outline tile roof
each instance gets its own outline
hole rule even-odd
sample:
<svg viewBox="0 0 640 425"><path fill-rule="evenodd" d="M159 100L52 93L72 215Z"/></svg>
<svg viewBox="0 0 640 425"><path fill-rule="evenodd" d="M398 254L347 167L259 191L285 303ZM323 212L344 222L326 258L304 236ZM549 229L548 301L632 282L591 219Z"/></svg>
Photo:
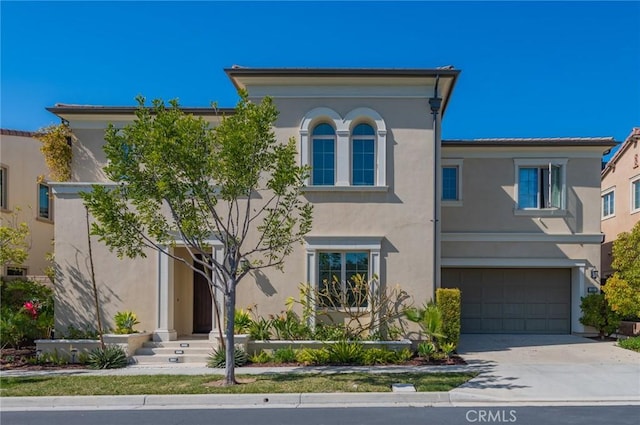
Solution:
<svg viewBox="0 0 640 425"><path fill-rule="evenodd" d="M38 133L39 132L26 131L18 130L6 129L2 128L1 130L0 128L0 134L3 135L19 136L24 137L35 137Z"/></svg>
<svg viewBox="0 0 640 425"><path fill-rule="evenodd" d="M490 138L468 139L443 139L441 144L449 146L541 146L615 146L615 141L613 137L559 137L555 138Z"/></svg>

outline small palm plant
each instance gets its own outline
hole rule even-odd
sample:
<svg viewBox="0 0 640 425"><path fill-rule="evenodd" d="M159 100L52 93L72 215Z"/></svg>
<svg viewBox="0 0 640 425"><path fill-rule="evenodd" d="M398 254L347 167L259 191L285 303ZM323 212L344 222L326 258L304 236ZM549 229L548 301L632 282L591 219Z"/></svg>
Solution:
<svg viewBox="0 0 640 425"><path fill-rule="evenodd" d="M452 342L448 342L444 344L443 343L441 348L445 355L446 361L448 363L452 363L451 357L450 357L452 352L453 353L456 347L454 343Z"/></svg>
<svg viewBox="0 0 640 425"><path fill-rule="evenodd" d="M441 310L433 303L429 303L421 308L410 308L405 311L405 314L408 320L417 323L421 328L427 341L437 346L438 339L444 338L445 336L443 332L443 320Z"/></svg>
<svg viewBox="0 0 640 425"><path fill-rule="evenodd" d="M136 314L130 311L126 311L122 312L117 312L114 317L114 320L116 324L115 334L127 334L138 333L134 330L134 326L140 323L137 319Z"/></svg>

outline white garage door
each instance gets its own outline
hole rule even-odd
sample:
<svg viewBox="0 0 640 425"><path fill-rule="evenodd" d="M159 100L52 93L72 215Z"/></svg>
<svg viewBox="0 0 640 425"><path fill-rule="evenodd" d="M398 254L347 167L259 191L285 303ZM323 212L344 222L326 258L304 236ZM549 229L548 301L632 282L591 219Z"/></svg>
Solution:
<svg viewBox="0 0 640 425"><path fill-rule="evenodd" d="M571 269L491 269L487 268L467 269L444 268L442 272L442 288L460 288L462 300L462 311L461 324L463 333L521 333L544 334L563 334L570 333L571 295Z"/></svg>

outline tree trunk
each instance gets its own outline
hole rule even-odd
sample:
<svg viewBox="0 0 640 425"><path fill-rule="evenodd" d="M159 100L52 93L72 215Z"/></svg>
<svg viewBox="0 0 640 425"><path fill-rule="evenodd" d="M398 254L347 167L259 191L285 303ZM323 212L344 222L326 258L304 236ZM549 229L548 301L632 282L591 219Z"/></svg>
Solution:
<svg viewBox="0 0 640 425"><path fill-rule="evenodd" d="M225 338L226 342L225 351L226 358L225 365L225 376L224 385L233 385L237 383L235 377L235 367L234 363L235 355L234 334L235 318L236 290L236 283L235 278L229 278L227 285L228 292L225 296L225 312L226 320L225 331L226 335Z"/></svg>

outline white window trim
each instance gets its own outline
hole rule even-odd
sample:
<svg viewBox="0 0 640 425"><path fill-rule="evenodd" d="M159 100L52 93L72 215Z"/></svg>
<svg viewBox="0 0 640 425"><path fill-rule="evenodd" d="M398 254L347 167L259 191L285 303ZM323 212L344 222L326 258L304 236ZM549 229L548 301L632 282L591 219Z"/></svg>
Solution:
<svg viewBox="0 0 640 425"><path fill-rule="evenodd" d="M616 205L615 195L615 191L616 187L614 186L613 186L601 192L600 206L601 208L601 220L606 220L615 217ZM610 214L605 216L604 213L604 206L603 202L605 196L610 195L608 194L613 194L613 212Z"/></svg>
<svg viewBox="0 0 640 425"><path fill-rule="evenodd" d="M372 109L363 107L354 109L347 114L344 119L331 108L319 107L308 112L303 119L300 128L300 144L301 166L312 166L311 157L312 153L311 144L313 127L322 122L332 123L336 131L336 172L334 186L313 186L309 178L304 182L308 188L322 188L326 190L343 187L357 188L356 190L368 191L370 187L386 188L386 139L387 131L385 122L379 114ZM362 122L368 123L374 128L375 134L376 169L374 186L351 186L351 129L357 124Z"/></svg>
<svg viewBox="0 0 640 425"><path fill-rule="evenodd" d="M630 213L633 214L640 213L640 207L636 208L634 208L635 195L634 188L634 184L640 185L640 174L637 175L630 178Z"/></svg>
<svg viewBox="0 0 640 425"><path fill-rule="evenodd" d="M514 215L529 216L566 216L567 194L567 188L566 171L568 158L514 158L514 191L513 195L514 203ZM561 208L536 208L520 209L518 204L519 194L519 168L524 167L542 167L549 164L556 165L561 167L561 179L562 183L561 194Z"/></svg>
<svg viewBox="0 0 640 425"><path fill-rule="evenodd" d="M42 181L37 183L37 204L36 219L40 221L53 222L53 190L51 185L48 182ZM48 217L42 217L40 214L40 185L48 187Z"/></svg>
<svg viewBox="0 0 640 425"><path fill-rule="evenodd" d="M325 252L364 251L369 251L369 264L368 277L372 285L379 286L381 281L380 269L381 249L382 237L356 237L309 236L305 237L306 245L307 267L307 273L306 280L312 288L318 288L318 252ZM317 308L315 299L308 300L314 312ZM309 325L315 326L315 315L311 316ZM369 303L367 310L371 304Z"/></svg>
<svg viewBox="0 0 640 425"><path fill-rule="evenodd" d="M440 204L444 207L459 207L463 206L463 191L462 181L463 163L463 159L459 159L443 158L441 161L441 168L450 167L457 167L457 184L458 188L457 192L458 198L457 200L442 200Z"/></svg>

